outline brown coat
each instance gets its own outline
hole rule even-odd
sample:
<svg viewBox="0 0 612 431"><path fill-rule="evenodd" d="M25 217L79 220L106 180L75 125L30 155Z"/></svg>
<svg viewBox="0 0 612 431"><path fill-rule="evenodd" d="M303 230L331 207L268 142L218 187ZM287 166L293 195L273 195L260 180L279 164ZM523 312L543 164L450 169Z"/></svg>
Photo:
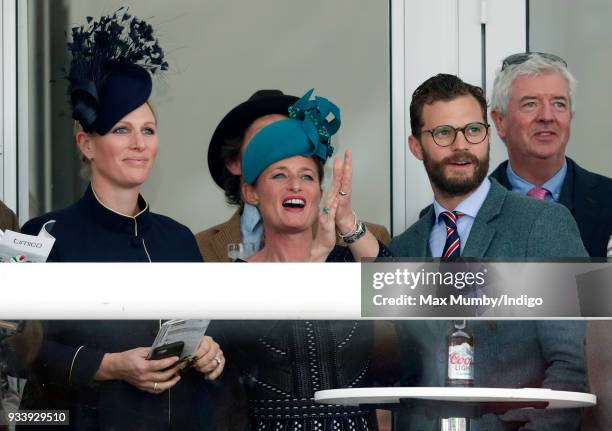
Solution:
<svg viewBox="0 0 612 431"><path fill-rule="evenodd" d="M232 261L228 257L227 248L228 244L235 243L240 243L241 239L240 232L240 210L237 210L230 219L225 222L200 232L196 236L196 240L204 261L209 262L228 262ZM378 240L384 244L388 244L390 240L390 236L388 231L384 226L366 222L367 228Z"/></svg>
<svg viewBox="0 0 612 431"><path fill-rule="evenodd" d="M0 201L0 230L4 230L8 229L14 231L19 231L19 225L18 220L16 216L12 210L7 207L4 203Z"/></svg>

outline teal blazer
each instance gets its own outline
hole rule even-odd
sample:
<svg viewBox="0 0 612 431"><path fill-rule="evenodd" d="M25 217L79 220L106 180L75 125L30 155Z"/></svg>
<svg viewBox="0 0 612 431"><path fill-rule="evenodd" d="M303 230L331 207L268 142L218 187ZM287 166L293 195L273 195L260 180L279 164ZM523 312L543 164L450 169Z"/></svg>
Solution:
<svg viewBox="0 0 612 431"><path fill-rule="evenodd" d="M584 391L586 387L584 351L585 323L576 321L494 321L475 320L468 322L475 339L475 384L484 387L543 387L562 390ZM492 179L490 190L475 220L461 256L478 258L587 257L576 223L568 210L560 205L537 200L510 192ZM450 321L397 321L396 330L400 341L402 386L443 386L446 373L446 336L450 327ZM532 430L545 431L579 431L581 420L581 409L552 411L514 410L502 416L489 414L471 422L471 431ZM421 219L403 233L391 241L389 248L395 256L412 257L430 256L429 235L435 219L433 207L429 207ZM439 421L415 412L402 412L394 416L394 430L422 431L437 430Z"/></svg>

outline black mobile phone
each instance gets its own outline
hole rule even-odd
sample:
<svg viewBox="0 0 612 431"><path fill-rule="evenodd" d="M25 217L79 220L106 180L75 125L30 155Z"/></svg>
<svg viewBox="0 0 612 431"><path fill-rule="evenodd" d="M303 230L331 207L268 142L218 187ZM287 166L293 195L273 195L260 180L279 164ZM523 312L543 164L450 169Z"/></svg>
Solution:
<svg viewBox="0 0 612 431"><path fill-rule="evenodd" d="M153 360L157 360L169 357L176 356L180 357L184 347L184 343L185 342L181 341L176 342L156 347L151 353L147 359Z"/></svg>

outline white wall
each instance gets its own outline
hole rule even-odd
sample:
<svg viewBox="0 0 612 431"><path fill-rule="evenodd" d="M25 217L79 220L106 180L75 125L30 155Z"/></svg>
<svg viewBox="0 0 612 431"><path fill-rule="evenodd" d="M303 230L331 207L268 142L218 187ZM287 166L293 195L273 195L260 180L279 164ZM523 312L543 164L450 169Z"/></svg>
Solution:
<svg viewBox="0 0 612 431"><path fill-rule="evenodd" d="M578 81L576 100L577 111L572 123L572 130L567 154L585 168L607 176L612 176L612 134L610 104L612 97L611 73L612 69L612 29L609 24L612 13L612 3L608 0L586 0L579 2L571 0L536 0L530 2L530 50L556 53L566 60L569 68Z"/></svg>
<svg viewBox="0 0 612 431"><path fill-rule="evenodd" d="M252 2L240 0L184 0L173 2L142 0L131 0L129 5L133 14L148 19L154 26L172 69L156 85L153 100L160 122L160 152L155 170L143 190L154 211L171 216L197 232L227 219L235 209L225 204L223 192L214 184L207 169L206 154L209 140L218 122L229 110L246 99L258 88L276 88L300 96L310 88L338 104L342 108L343 124L335 143L337 154L351 148L354 155L354 207L360 217L389 226L390 215L390 142L388 8L387 1L351 0L259 0ZM69 24L80 24L88 14L95 17L115 11L124 1L75 0L64 2L70 13Z"/></svg>
<svg viewBox="0 0 612 431"><path fill-rule="evenodd" d="M338 152L350 147L355 151L354 206L360 217L390 226L390 136L389 1L339 0L330 1L260 0L251 3L238 0L183 0L176 2L132 0L131 12L149 19L155 26L173 68L157 85L153 99L160 118L161 151L156 169L143 190L155 211L169 215L188 225L195 232L225 220L234 210L225 204L221 190L211 181L205 161L209 137L223 115L259 88L277 88L298 95L310 87L339 104L343 110L343 126L336 140ZM390 3L401 6L401 33L394 36L403 47L401 93L394 93L394 106L402 108L401 120L394 109L393 190L395 234L415 221L419 210L431 201L431 191L423 167L405 150L409 130L408 107L412 91L421 81L438 72L456 73L468 81L480 85L480 25L484 6L486 26L487 89L490 95L493 77L503 56L526 49L525 2L498 0L394 0ZM612 4L605 0L590 0L579 4L570 0L533 0L531 6L531 49L555 52L566 58L579 83L576 114L568 154L589 169L612 176L612 152L607 148L612 138L605 102L611 99L612 89L606 84L611 61L607 18L612 12ZM81 24L85 15L97 16L114 11L123 1L66 0L46 3L69 11L69 24ZM506 157L506 150L492 128L491 169ZM391 18L398 22L394 9Z"/></svg>
<svg viewBox="0 0 612 431"><path fill-rule="evenodd" d="M506 55L525 50L525 2L510 2L503 0L436 0L426 1L392 0L394 12L403 14L402 31L394 31L393 46L393 62L402 62L403 68L399 71L404 79L393 79L393 107L394 122L393 159L394 172L393 185L393 234L400 233L417 220L420 210L432 202L433 194L423 165L407 149L407 138L410 134L409 106L413 92L425 80L439 73L448 73L457 75L465 81L478 86L486 86L489 99L494 75ZM505 147L491 127L491 170L507 157ZM486 75L483 83L483 50L486 64ZM482 24L485 24L485 45L482 44Z"/></svg>
<svg viewBox="0 0 612 431"><path fill-rule="evenodd" d="M16 3L4 0L0 4L0 197L11 209L16 210L18 205L16 181L17 177L17 109L16 84L17 80L15 67L16 59Z"/></svg>

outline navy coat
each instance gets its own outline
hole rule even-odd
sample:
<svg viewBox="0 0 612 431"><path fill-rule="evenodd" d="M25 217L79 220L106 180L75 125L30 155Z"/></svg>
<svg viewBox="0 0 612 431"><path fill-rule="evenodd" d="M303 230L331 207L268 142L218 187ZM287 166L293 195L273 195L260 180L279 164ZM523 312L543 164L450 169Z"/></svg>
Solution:
<svg viewBox="0 0 612 431"><path fill-rule="evenodd" d="M148 394L123 381L95 381L94 376L106 352L118 352L151 345L160 327L160 321L43 321L44 335L41 349L32 367L21 405L21 409L65 409L70 411L70 430L202 430L213 429L214 421L212 416L208 382L203 375L192 370L186 371L175 387L160 394ZM80 200L68 208L47 214L26 223L21 230L25 233L36 235L47 220L57 220L51 234L57 238L48 261L72 262L202 262L195 239L189 229L167 217L151 213L144 199L139 196L139 207L143 209L136 217L129 217L116 213L99 202L90 186ZM85 279L82 288L87 288Z"/></svg>
<svg viewBox="0 0 612 431"><path fill-rule="evenodd" d="M607 244L612 233L612 179L607 177L590 172L580 167L571 158L566 158L568 170L561 191L559 202L570 210L578 226L584 245L591 257L605 257L607 252ZM508 161L501 163L489 177L496 179L501 185L510 190L512 188L506 174Z"/></svg>
<svg viewBox="0 0 612 431"><path fill-rule="evenodd" d="M81 199L71 206L58 211L51 212L27 222L22 228L23 233L37 235L44 224L51 219L56 221L51 233L57 239L48 260L52 262L202 262L194 236L189 229L168 217L150 212L147 202L140 195L138 202L141 211L136 217L130 217L117 213L100 203L90 185Z"/></svg>

